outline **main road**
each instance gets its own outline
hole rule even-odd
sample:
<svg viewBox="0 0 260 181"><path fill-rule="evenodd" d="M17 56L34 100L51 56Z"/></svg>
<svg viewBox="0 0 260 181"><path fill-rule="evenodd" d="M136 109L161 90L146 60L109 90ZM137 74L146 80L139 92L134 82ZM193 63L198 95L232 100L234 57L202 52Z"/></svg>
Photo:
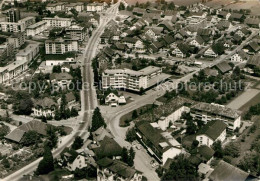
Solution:
<svg viewBox="0 0 260 181"><path fill-rule="evenodd" d="M106 16L101 16L100 23L99 27L94 31L91 37L88 42L83 54L84 58L85 56L82 68L83 81L84 85L82 92L82 105L83 115L82 119L83 123L75 130L73 132L63 143L59 145L57 149L53 150L53 158L57 157L63 150L65 148L69 146L73 143L75 137L80 135L83 139L88 133L88 128L91 123L91 115L92 111L97 105L94 86L93 85L93 74L91 65L91 61L96 54L97 50L97 46L101 35L105 28L107 24L111 19L115 18L119 4L119 2L110 7L105 13L110 15ZM36 169L39 163L42 158L40 158L25 166L21 169L11 174L3 179L3 181L14 181L18 180L25 175L32 174Z"/></svg>

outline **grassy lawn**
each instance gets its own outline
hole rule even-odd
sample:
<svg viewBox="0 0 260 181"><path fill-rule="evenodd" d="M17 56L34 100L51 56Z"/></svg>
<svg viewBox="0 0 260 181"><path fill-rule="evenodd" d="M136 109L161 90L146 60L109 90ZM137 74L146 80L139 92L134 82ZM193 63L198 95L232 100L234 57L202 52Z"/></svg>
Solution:
<svg viewBox="0 0 260 181"><path fill-rule="evenodd" d="M251 120L255 123L254 124L252 124L256 126L256 130L252 133L250 133L250 129L252 126L247 128L237 139L236 142L239 143L240 147L240 156L231 160L231 163L235 165L239 164L240 160L248 153L251 147L251 145L253 142L257 137L260 133L260 116L256 116Z"/></svg>
<svg viewBox="0 0 260 181"><path fill-rule="evenodd" d="M258 94L248 102L242 106L239 110L243 112L244 115L248 109L252 106L257 104L260 103L260 93Z"/></svg>
<svg viewBox="0 0 260 181"><path fill-rule="evenodd" d="M70 172L64 169L57 169L53 171L48 174L49 181L50 180L57 180L58 177L59 179L63 176L66 175L70 175Z"/></svg>
<svg viewBox="0 0 260 181"><path fill-rule="evenodd" d="M129 122L133 121L132 120L132 115L133 111L130 112L124 115L120 118L120 124L119 122L120 127L125 127L129 125ZM137 109L136 110L139 116L140 112L144 112L143 113L148 109L152 108L153 105L152 104L148 104L148 105L143 106Z"/></svg>

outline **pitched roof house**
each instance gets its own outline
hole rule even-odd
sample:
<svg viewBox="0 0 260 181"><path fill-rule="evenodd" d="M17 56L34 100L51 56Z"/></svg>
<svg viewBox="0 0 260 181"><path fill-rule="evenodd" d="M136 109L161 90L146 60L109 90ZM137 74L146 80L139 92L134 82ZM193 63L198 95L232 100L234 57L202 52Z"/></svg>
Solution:
<svg viewBox="0 0 260 181"><path fill-rule="evenodd" d="M219 140L222 142L225 140L226 136L226 130L227 126L223 121L219 120L214 120L209 122L203 127L203 128L199 130L196 136L196 139L199 143L199 145L205 145L209 147L216 141Z"/></svg>

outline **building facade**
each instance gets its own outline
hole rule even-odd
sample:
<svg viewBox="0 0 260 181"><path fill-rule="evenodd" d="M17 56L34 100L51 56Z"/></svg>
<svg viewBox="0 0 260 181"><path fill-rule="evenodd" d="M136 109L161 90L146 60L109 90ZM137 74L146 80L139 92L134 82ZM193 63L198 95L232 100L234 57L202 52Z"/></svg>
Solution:
<svg viewBox="0 0 260 181"><path fill-rule="evenodd" d="M26 30L27 36L33 36L37 35L41 33L47 29L47 22L43 21L39 21L41 22L38 22L28 27L27 28Z"/></svg>
<svg viewBox="0 0 260 181"><path fill-rule="evenodd" d="M72 39L66 39L58 38L60 39L50 40L46 40L45 42L45 46L46 54L63 54L67 52L75 51L77 52L79 47L78 46L78 40Z"/></svg>
<svg viewBox="0 0 260 181"><path fill-rule="evenodd" d="M71 26L73 19L71 18L60 18L57 16L56 16L53 18L47 17L43 18L43 21L46 22L48 27L67 27Z"/></svg>

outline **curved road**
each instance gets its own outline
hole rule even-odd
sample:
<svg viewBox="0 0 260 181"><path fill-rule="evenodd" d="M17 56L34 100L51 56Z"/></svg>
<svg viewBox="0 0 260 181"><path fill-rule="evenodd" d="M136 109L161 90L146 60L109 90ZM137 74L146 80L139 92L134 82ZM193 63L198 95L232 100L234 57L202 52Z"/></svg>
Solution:
<svg viewBox="0 0 260 181"><path fill-rule="evenodd" d="M78 127L78 129L64 142L56 149L53 152L54 158L58 156L62 152L64 148L69 147L73 143L75 136L80 136L84 138L88 133L88 128L91 122L91 115L92 111L97 105L95 95L95 90L93 86L93 74L91 64L91 59L95 56L96 52L96 48L100 37L106 26L109 21L115 17L119 3L119 2L107 10L110 15L103 18L101 16L100 24L98 28L94 32L89 40L85 50L84 54L85 60L84 58L83 73L82 71L83 77L83 82L85 86L81 95L83 96L83 111L84 109L83 118L83 122L85 123ZM39 163L42 158L40 158L27 165L21 169L4 178L3 181L15 181L20 179L24 175L33 173L36 169Z"/></svg>

